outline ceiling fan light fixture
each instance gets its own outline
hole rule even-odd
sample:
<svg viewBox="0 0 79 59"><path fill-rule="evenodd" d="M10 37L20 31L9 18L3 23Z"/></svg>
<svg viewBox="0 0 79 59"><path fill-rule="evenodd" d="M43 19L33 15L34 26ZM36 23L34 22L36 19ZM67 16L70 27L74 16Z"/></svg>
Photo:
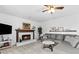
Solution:
<svg viewBox="0 0 79 59"><path fill-rule="evenodd" d="M51 12L55 13L55 9L53 8L51 8Z"/></svg>
<svg viewBox="0 0 79 59"><path fill-rule="evenodd" d="M54 8L50 8L52 9L48 10L48 13L52 13L50 14L55 13L55 9Z"/></svg>

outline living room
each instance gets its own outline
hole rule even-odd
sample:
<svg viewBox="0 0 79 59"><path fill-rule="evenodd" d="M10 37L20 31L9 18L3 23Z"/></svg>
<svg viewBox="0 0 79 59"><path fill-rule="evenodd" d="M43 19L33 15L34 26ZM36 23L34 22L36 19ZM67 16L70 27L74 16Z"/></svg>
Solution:
<svg viewBox="0 0 79 59"><path fill-rule="evenodd" d="M39 53L44 54L52 54L50 53L55 54L75 54L73 53L77 54L79 53L78 46L78 40L77 40L73 37L76 35L78 35L79 30L78 25L79 25L78 21L79 17L79 10L78 12L79 6L77 5L63 5L64 7L64 9L59 11L57 11L51 14L52 13L45 12L41 12L43 11L45 6L41 5L0 5L0 25L3 24L12 26L12 33L10 34L6 34L0 35L0 43L2 40L2 36L5 42L6 39L10 39L10 47L9 47L6 49L1 49L1 53L8 54L8 53L17 54L17 53L22 54L41 54ZM39 36L38 29L40 26L42 29L42 33L43 35L48 32L52 31L52 32L56 31L56 32L60 31L58 32L62 32L66 30L70 31L66 33L69 34L69 33L72 34L68 36L71 36L71 40L67 40L69 39L65 40L68 42L62 42L62 38L60 37L59 36L58 41L56 38L56 42L58 42L56 46L52 49L54 49L52 53L51 50L47 48L48 49L42 49L43 43L41 41L41 37L39 40ZM31 39L33 40L26 40L22 42L20 39L22 39L22 35L24 35L25 34L29 34L31 35ZM27 28L27 25L30 24L30 26L29 30L33 30L29 32L30 31L25 31L24 27L25 28ZM77 44L77 47L75 48L74 49L73 44L75 44L75 47ZM16 36L17 37L19 38L17 42L17 40ZM5 44L6 47L9 44ZM76 42L75 43L71 42L72 41ZM3 46L1 43L0 46ZM21 29L21 33L19 33L20 31ZM25 25L22 24L25 23ZM70 42L71 44L71 45L69 44ZM18 33L16 32L19 31ZM72 39L74 38L75 40ZM39 50L36 49L38 48ZM28 50L23 50L26 49ZM22 32L23 30L23 34ZM34 35L33 33L34 31ZM78 39L78 36L77 37ZM60 43L61 42L63 43Z"/></svg>

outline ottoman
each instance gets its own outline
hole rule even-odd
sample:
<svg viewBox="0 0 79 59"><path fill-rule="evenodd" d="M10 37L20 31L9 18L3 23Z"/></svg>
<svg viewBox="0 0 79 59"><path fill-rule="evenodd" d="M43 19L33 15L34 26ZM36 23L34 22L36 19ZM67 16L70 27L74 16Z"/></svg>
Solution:
<svg viewBox="0 0 79 59"><path fill-rule="evenodd" d="M56 42L47 40L42 42L43 44L43 48L47 48L51 49L52 52L53 50L53 48L55 43Z"/></svg>

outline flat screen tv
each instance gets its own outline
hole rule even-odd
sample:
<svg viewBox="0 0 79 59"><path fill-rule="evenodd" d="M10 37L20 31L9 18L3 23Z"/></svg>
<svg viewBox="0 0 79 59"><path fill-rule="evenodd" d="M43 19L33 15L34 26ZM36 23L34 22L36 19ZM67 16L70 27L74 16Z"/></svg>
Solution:
<svg viewBox="0 0 79 59"><path fill-rule="evenodd" d="M9 34L13 33L12 32L12 26L10 25L0 23L0 35Z"/></svg>

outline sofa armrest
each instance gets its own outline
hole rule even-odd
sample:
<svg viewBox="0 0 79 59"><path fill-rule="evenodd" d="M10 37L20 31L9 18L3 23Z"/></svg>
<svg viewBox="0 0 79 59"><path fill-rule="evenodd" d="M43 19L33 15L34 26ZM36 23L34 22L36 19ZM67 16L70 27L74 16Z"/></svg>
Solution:
<svg viewBox="0 0 79 59"><path fill-rule="evenodd" d="M74 48L78 48L79 43L78 41Z"/></svg>

